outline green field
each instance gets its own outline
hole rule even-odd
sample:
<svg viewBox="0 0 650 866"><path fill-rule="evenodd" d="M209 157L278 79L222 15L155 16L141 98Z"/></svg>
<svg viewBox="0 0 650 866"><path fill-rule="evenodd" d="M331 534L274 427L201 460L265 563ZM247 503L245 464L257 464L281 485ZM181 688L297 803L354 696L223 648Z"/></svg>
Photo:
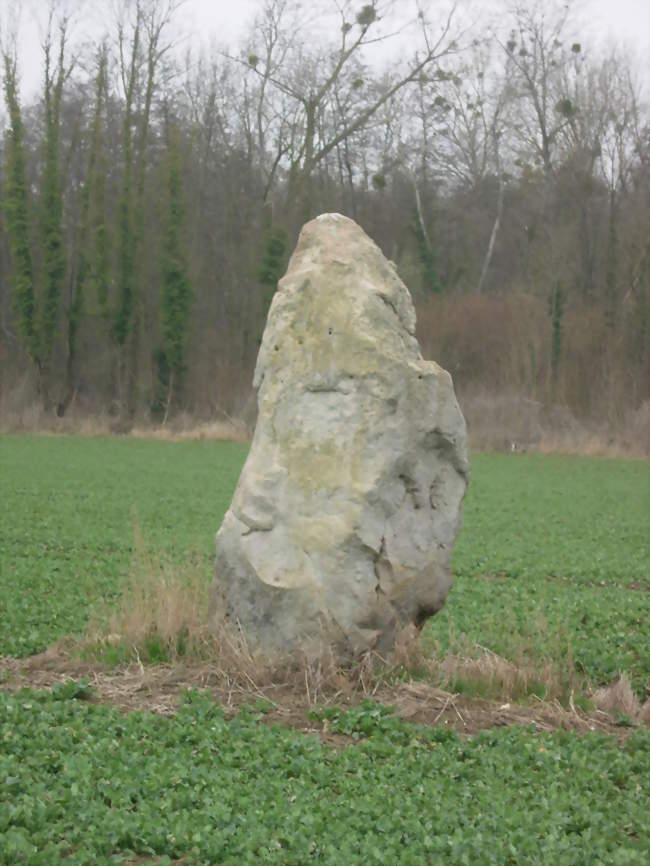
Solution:
<svg viewBox="0 0 650 866"><path fill-rule="evenodd" d="M120 862L169 864L172 858L206 866L257 866L261 864L348 866L450 864L454 866L582 866L646 866L649 849L643 788L650 770L648 733L636 733L621 746L607 736L541 735L519 728L502 729L465 740L442 728L416 728L374 713L374 730L358 744L339 750L322 745L317 737L259 723L249 711L227 723L215 702L192 692L173 719L140 712L123 715L113 708L74 701L60 692L0 695L0 863L45 866L60 863L93 866Z"/></svg>
<svg viewBox="0 0 650 866"><path fill-rule="evenodd" d="M471 483L465 504L464 527L454 553L455 584L445 609L426 630L443 653L451 640L465 634L472 641L507 658L525 646L558 661L569 657L594 685L606 683L625 670L641 698L650 675L650 592L650 466L643 462L530 455L478 455L473 458ZM5 437L0 442L0 466L2 481L0 557L0 605L3 611L0 655L25 656L40 651L68 633L83 631L91 607L99 600L116 598L130 567L136 521L150 546L174 560L196 555L209 581L214 534L229 503L246 451L245 444L206 441L177 443L122 439Z"/></svg>
<svg viewBox="0 0 650 866"><path fill-rule="evenodd" d="M358 743L335 750L315 737L260 722L263 709L245 710L229 722L210 697L192 691L171 719L148 711L128 712L86 701L87 687L71 683L46 691L0 692L0 863L39 865L128 863L249 866L404 864L575 866L643 866L650 861L647 780L650 776L650 732L643 728L621 743L604 734L538 733L533 726L496 729L465 739L445 728L411 726L371 703L332 719L330 729L352 735ZM463 530L454 555L455 584L445 609L425 628L425 645L440 656L463 641L514 659L521 651L575 666L592 686L609 682L624 670L643 700L650 672L650 586L649 561L650 467L641 462L525 455L475 456ZM207 582L210 578L213 540L247 452L244 444L7 436L0 439L0 655L27 656L72 633L82 633L92 609L117 599L133 564L135 528L139 526L151 549L182 565L194 557Z"/></svg>

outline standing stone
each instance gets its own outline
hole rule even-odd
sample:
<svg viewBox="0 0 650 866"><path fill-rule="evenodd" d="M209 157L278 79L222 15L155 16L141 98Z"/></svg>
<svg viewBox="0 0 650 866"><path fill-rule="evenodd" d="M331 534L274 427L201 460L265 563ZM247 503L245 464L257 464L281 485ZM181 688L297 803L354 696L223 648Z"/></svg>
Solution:
<svg viewBox="0 0 650 866"><path fill-rule="evenodd" d="M237 620L252 645L269 651L308 646L322 640L334 645L340 655L391 648L398 625L419 624L442 607L450 587L450 557L461 523L461 505L469 477L465 423L456 400L450 375L433 361L423 361L415 335L415 310L409 293L393 266L356 223L338 214L324 214L304 226L285 277L281 280L270 309L255 372L259 412L252 445L231 504L216 538L216 572L212 592L212 616L225 614Z"/></svg>

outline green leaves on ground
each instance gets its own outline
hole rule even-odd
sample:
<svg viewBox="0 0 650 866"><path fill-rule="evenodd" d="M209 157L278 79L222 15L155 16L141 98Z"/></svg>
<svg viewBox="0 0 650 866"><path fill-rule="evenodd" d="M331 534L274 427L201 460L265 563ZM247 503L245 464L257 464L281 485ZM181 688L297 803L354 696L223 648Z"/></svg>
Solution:
<svg viewBox="0 0 650 866"><path fill-rule="evenodd" d="M0 474L3 494L0 500L0 605L3 623L0 633L0 654L23 657L40 651L67 634L83 632L91 607L101 600L116 600L132 563L135 518L150 544L170 560L183 561L195 551L204 565L205 580L211 579L214 535L229 503L247 448L241 443L194 442L181 444L135 440L20 437L0 438Z"/></svg>
<svg viewBox="0 0 650 866"><path fill-rule="evenodd" d="M640 730L622 745L603 735L537 734L530 729L514 728L491 731L466 741L444 729L419 729L393 718L386 709L369 703L346 714L338 710L338 725L365 734L361 744L334 751L312 736L254 722L246 712L229 723L210 697L191 691L176 717L169 718L142 711L126 715L105 706L58 699L46 693L24 691L0 695L0 861L5 864L98 866L144 858L183 858L182 863L233 866L328 864L405 864L499 864L572 866L576 863L642 865L650 856L644 788L650 775L650 733Z"/></svg>
<svg viewBox="0 0 650 866"><path fill-rule="evenodd" d="M454 585L446 606L424 630L443 652L460 638L516 661L523 650L530 657L572 665L595 683L607 683L625 670L641 698L650 672L650 648L644 632L650 619L648 515L650 511L650 467L643 462L530 455L478 455L473 458L472 479L465 505L464 526L453 555ZM68 633L83 632L90 609L99 602L116 600L132 563L134 514L150 547L174 563L196 554L207 582L212 572L214 534L229 503L247 450L244 444L203 441L177 443L140 440L5 436L0 442L3 496L0 502L0 606L3 610L0 654L25 656L41 650Z"/></svg>
<svg viewBox="0 0 650 866"><path fill-rule="evenodd" d="M650 467L643 462L539 455L479 455L473 458L473 475L465 506L464 525L453 556L454 584L444 610L429 622L426 632L444 653L460 637L517 662L522 654L574 666L596 683L608 683L625 670L642 699L650 674L650 644L647 639L647 624L650 620L650 535L647 528L650 511Z"/></svg>

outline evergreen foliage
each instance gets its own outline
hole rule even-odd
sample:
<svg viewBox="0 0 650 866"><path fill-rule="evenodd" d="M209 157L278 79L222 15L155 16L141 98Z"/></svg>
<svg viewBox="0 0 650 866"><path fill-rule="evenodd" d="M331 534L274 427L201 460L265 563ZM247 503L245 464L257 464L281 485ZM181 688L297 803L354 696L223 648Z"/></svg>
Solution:
<svg viewBox="0 0 650 866"><path fill-rule="evenodd" d="M79 257L75 290L70 316L70 327L78 322L83 311L86 291L90 287L103 317L108 315L109 261L108 252L108 235L105 210L107 164L102 135L102 116L106 98L107 76L107 50L104 44L98 54L95 99L90 137L90 145L87 174L82 191L80 226Z"/></svg>
<svg viewBox="0 0 650 866"><path fill-rule="evenodd" d="M112 333L115 342L122 348L125 344L132 324L135 247L134 203L133 184L133 144L132 137L133 109L136 81L136 66L139 47L139 30L136 26L133 39L132 55L126 92L122 128L122 153L123 169L122 184L118 208L118 291L117 306L113 320Z"/></svg>
<svg viewBox="0 0 650 866"><path fill-rule="evenodd" d="M113 337L119 346L124 346L129 333L132 315L134 257L133 242L133 205L130 131L125 129L124 138L124 173L119 206L118 237L118 296L112 331Z"/></svg>
<svg viewBox="0 0 650 866"><path fill-rule="evenodd" d="M412 226L416 239L421 268L422 289L427 294L439 294L442 290L437 264L435 251L428 242L420 225L419 221L416 216L413 222Z"/></svg>
<svg viewBox="0 0 650 866"><path fill-rule="evenodd" d="M284 228L273 224L266 232L263 241L263 250L257 273L257 279L265 287L264 296L264 309L267 310L277 287L278 282L283 275L286 263L286 253L288 245L288 236Z"/></svg>
<svg viewBox="0 0 650 866"><path fill-rule="evenodd" d="M49 36L45 48L45 81L44 92L45 114L44 165L41 211L41 238L43 266L42 343L42 358L45 363L50 359L57 327L60 303L66 271L66 262L63 244L62 219L62 188L60 170L60 115L63 85L65 77L64 64L65 34L64 29L61 35L56 73L52 75Z"/></svg>
<svg viewBox="0 0 650 866"><path fill-rule="evenodd" d="M23 126L19 100L16 61L4 53L4 89L10 124L5 140L6 162L5 187L3 203L12 269L11 280L13 305L18 331L32 360L37 364L40 360L39 343L35 317L34 273L30 246L28 204Z"/></svg>
<svg viewBox="0 0 650 866"><path fill-rule="evenodd" d="M189 278L183 240L184 214L180 151L177 130L170 130L168 136L166 165L167 211L162 253L162 286L161 309L163 349L164 358L159 359L159 377L166 380L168 388L168 405L172 398L174 389L178 389L182 375L186 368L186 353L190 312L193 296L193 289Z"/></svg>
<svg viewBox="0 0 650 866"><path fill-rule="evenodd" d="M284 269L286 252L288 241L287 232L281 227L276 225L267 230L263 244L263 252L257 275L259 282L274 289L282 275Z"/></svg>
<svg viewBox="0 0 650 866"><path fill-rule="evenodd" d="M105 44L99 49L96 85L96 92L90 138L90 147L87 172L81 191L81 200L77 265L73 280L67 320L67 340L66 389L64 397L56 409L59 416L64 414L76 390L76 374L77 338L84 311L88 283L94 283L100 311L105 318L108 312L108 267L105 215L105 185L106 163L102 148L102 113L106 87L107 52Z"/></svg>
<svg viewBox="0 0 650 866"><path fill-rule="evenodd" d="M435 252L420 238L420 256L422 268L422 281L424 292L439 294L442 290L437 268Z"/></svg>

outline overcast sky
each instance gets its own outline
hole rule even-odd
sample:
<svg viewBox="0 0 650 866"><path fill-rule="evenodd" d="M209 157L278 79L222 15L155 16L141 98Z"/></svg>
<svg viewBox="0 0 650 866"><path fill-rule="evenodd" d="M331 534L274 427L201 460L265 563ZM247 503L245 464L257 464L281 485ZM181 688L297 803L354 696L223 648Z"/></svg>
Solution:
<svg viewBox="0 0 650 866"><path fill-rule="evenodd" d="M612 42L621 42L634 52L646 82L650 76L650 0L579 0L580 37L584 44L591 47ZM262 0L186 0L181 16L181 26L190 44L195 47L208 46L212 42L232 44L237 41L246 24L260 7ZM31 97L40 85L42 73L40 47L43 17L49 6L49 0L23 0L20 33L20 69L23 97ZM67 0L69 9L78 7L74 32L77 37L92 37L102 25L96 24L111 5L111 0ZM481 10L500 5L494 0L460 0L459 5L480 15ZM403 6L405 17L412 13L415 0L398 0L398 8ZM0 0L0 12L6 11L14 0Z"/></svg>

